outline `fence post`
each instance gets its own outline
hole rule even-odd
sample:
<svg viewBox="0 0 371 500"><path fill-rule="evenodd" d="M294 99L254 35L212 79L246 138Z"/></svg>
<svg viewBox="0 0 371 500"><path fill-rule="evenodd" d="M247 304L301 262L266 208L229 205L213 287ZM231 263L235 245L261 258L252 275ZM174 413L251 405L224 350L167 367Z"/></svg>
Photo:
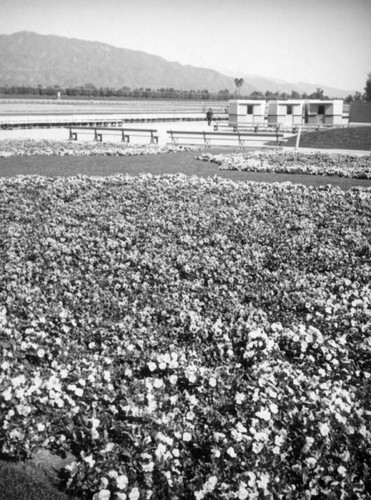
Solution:
<svg viewBox="0 0 371 500"><path fill-rule="evenodd" d="M301 132L301 126L299 126L298 129L298 133L296 137L295 151L297 151L299 147L300 138Z"/></svg>

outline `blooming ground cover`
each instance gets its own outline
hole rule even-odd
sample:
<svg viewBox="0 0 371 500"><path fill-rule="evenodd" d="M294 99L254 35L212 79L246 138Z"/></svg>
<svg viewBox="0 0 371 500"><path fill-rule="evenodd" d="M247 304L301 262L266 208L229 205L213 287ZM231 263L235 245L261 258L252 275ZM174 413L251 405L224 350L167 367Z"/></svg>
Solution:
<svg viewBox="0 0 371 500"><path fill-rule="evenodd" d="M54 178L31 176L0 179L1 214L0 373L1 453L8 457L29 457L42 447L58 453L72 452L76 458L63 472L66 490L94 500L183 499L369 499L371 446L371 267L371 189L354 189L345 192L329 186L315 189L293 184L237 183L216 177L206 179L182 176L121 176Z"/></svg>
<svg viewBox="0 0 371 500"><path fill-rule="evenodd" d="M363 155L314 152L309 153L275 150L277 151L270 151L244 152L239 153L214 155L210 154L203 154L199 156L199 160L215 162L219 165L220 170L238 170L252 172L268 172L294 174L325 175L330 176L335 175L343 177L366 179L371 179L371 155Z"/></svg>
<svg viewBox="0 0 371 500"><path fill-rule="evenodd" d="M159 154L191 150L196 148L193 147L168 145L164 146L160 146L153 144L140 145L123 142L114 143L104 142L88 142L66 141L47 140L21 139L8 139L0 141L0 158L5 158L15 156L31 156L35 155L50 156L94 156L98 155L109 156L128 156L150 154Z"/></svg>

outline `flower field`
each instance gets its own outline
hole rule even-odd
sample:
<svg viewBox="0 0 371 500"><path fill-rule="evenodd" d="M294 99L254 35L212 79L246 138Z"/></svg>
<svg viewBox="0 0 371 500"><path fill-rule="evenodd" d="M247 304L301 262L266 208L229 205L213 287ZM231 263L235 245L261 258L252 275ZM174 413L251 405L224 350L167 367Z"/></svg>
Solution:
<svg viewBox="0 0 371 500"><path fill-rule="evenodd" d="M371 482L371 189L308 188L293 184L237 183L216 177L205 179L180 175L129 177L131 176L52 178L29 176L0 179L1 240L0 323L0 444L3 457L26 459L42 447L58 453L72 452L76 459L62 472L66 491L94 500L279 499L369 499Z"/></svg>
<svg viewBox="0 0 371 500"><path fill-rule="evenodd" d="M159 154L191 150L196 148L184 146L174 146L172 145L160 146L153 144L140 145L121 142L117 143L101 142L85 142L46 140L22 139L7 139L0 142L0 158L6 158L16 156L31 156L35 155L48 156L94 156L98 155L107 156L128 156L150 154Z"/></svg>
<svg viewBox="0 0 371 500"><path fill-rule="evenodd" d="M317 152L309 153L285 151L276 150L278 151L264 151L214 155L210 154L204 154L199 157L200 160L214 162L220 165L220 170L238 170L252 172L268 172L294 174L325 175L330 176L335 175L343 177L366 179L371 179L371 154L362 156L349 154L327 153Z"/></svg>

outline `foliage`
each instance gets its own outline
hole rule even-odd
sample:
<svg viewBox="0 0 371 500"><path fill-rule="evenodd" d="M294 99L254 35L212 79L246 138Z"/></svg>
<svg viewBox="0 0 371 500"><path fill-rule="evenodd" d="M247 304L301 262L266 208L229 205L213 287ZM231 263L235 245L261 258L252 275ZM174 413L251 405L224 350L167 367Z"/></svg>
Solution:
<svg viewBox="0 0 371 500"><path fill-rule="evenodd" d="M371 71L368 75L366 82L365 89L365 99L367 102L371 102Z"/></svg>
<svg viewBox="0 0 371 500"><path fill-rule="evenodd" d="M56 97L59 91L62 98L68 98L69 99L74 97L100 99L112 98L127 99L166 99L189 100L227 100L233 98L233 94L227 89L222 89L217 92L212 92L207 89L202 89L186 90L170 88L162 88L156 89L148 88L131 88L126 86L121 88L102 87L98 88L88 83L83 86L63 88L58 85L45 87L39 86L35 87L29 86L0 86L0 94L7 96L34 96L44 98ZM244 82L244 78L235 78L234 81L236 88L235 93L241 97L253 99L305 99L312 98L327 99L330 97L324 95L322 89L318 88L315 92L310 95L304 92L300 93L294 90L289 94L285 92L266 90L265 92L256 90L247 95L240 95L242 86ZM349 103L353 98L351 95L346 98Z"/></svg>
<svg viewBox="0 0 371 500"><path fill-rule="evenodd" d="M254 152L246 152L227 154L224 153L216 155L208 154L203 154L197 159L216 163L220 166L220 170L237 170L251 172L269 172L293 174L298 174L321 175L331 176L335 175L343 177L366 179L371 179L371 154L362 156L345 154L329 154L317 152L309 153L304 153L278 150L265 152L260 151Z"/></svg>
<svg viewBox="0 0 371 500"><path fill-rule="evenodd" d="M345 105L346 104L350 104L352 102L362 102L364 99L364 97L361 92L357 91L354 95L349 94L344 100Z"/></svg>
<svg viewBox="0 0 371 500"><path fill-rule="evenodd" d="M236 88L236 94L239 93L240 86L241 88L244 82L244 79L242 78L235 78L234 81Z"/></svg>
<svg viewBox="0 0 371 500"><path fill-rule="evenodd" d="M162 154L193 150L195 147L171 145L161 146L152 144L148 145L138 145L122 142L118 143L102 142L54 141L56 140L13 139L0 140L0 158L5 158L15 156L31 156L35 155L46 156L132 156L148 154Z"/></svg>
<svg viewBox="0 0 371 500"><path fill-rule="evenodd" d="M72 451L77 458L65 471L66 489L95 500L178 499L369 499L371 434L368 426L371 413L371 353L370 190L309 189L289 184L235 183L218 178L208 179L181 176L116 176L103 178L81 177L62 179L28 176L0 180L1 215L0 373L1 451L9 457L27 457L41 447L61 452Z"/></svg>

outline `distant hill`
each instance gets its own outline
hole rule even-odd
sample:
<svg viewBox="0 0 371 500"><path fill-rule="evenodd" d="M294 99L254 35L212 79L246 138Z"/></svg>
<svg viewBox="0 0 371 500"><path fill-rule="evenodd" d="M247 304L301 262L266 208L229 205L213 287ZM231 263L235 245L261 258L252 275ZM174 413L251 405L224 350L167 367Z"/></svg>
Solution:
<svg viewBox="0 0 371 500"><path fill-rule="evenodd" d="M20 32L9 35L0 35L0 85L51 86L72 87L90 83L98 87L123 88L121 87L158 89L163 88L173 88L177 90L200 90L207 89L211 92L227 89L232 93L235 89L234 78L213 70L168 61L161 57L138 51L115 47L104 43L74 39L52 35L41 35L31 32ZM333 89L329 92L326 87L320 85L300 84L292 84L262 77L245 76L241 94L249 95L254 90L262 91L271 90L306 92L313 92L320 86L329 96L344 97L350 92Z"/></svg>
<svg viewBox="0 0 371 500"><path fill-rule="evenodd" d="M148 54L144 52L114 47L107 44L51 35L40 35L30 32L20 32L10 35L0 35L0 84L16 85L49 86L47 85L76 86L91 83L98 87L121 88L125 86L132 88L170 88L186 90L208 89L210 91L218 91L222 89L234 90L234 79L212 70L182 65L176 62L170 62L158 56Z"/></svg>

